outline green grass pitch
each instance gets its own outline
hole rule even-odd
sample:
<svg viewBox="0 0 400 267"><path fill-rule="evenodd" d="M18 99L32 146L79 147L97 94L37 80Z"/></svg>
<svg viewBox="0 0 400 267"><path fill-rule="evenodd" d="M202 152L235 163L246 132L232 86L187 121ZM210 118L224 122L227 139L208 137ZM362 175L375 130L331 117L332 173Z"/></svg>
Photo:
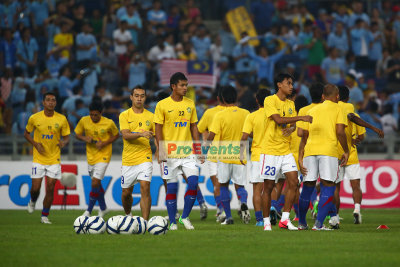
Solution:
<svg viewBox="0 0 400 267"><path fill-rule="evenodd" d="M400 209L388 209L374 210L363 210L363 224L353 225L351 210L343 210L340 215L345 219L341 222L341 229L336 231L306 231L290 232L274 226L272 232L264 232L261 227L255 227L254 213L250 225L244 225L234 213L235 225L221 226L215 222L214 211L209 211L209 217L204 221L200 221L197 209L191 215L191 220L196 230L188 231L180 224L178 231L168 232L165 236L139 235L76 235L72 225L75 218L83 213L80 211L69 211L53 210L50 215L53 225L44 225L40 223L40 210L31 215L24 211L0 210L0 266L369 266L400 266ZM389 226L390 230L375 230L381 223ZM166 215L166 211L153 211L150 215ZM123 212L111 212L106 218L116 215ZM313 224L309 218L309 224Z"/></svg>

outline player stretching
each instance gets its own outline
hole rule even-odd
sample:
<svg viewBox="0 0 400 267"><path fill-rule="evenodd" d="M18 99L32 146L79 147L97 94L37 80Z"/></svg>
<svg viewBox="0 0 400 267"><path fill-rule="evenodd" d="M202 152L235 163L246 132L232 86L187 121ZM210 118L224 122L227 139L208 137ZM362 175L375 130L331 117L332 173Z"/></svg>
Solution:
<svg viewBox="0 0 400 267"><path fill-rule="evenodd" d="M253 138L251 150L251 174L250 181L253 185L253 202L256 219L256 226L263 226L262 205L262 197L263 185L264 181L260 177L260 169L259 165L261 145L264 133L264 101L266 97L270 95L269 91L265 89L262 89L257 92L256 97L256 101L260 109L252 113L247 116L244 124L242 132L243 132L241 140L246 142L251 133L253 134Z"/></svg>
<svg viewBox="0 0 400 267"><path fill-rule="evenodd" d="M223 156L219 155L218 166L218 181L220 185L221 200L226 216L226 218L222 225L233 224L233 220L230 207L229 185L230 179L234 183L239 199L241 202L241 219L247 225L250 221L250 213L247 204L247 192L245 188L247 171L246 166L246 159L242 165L239 158L237 159L224 159ZM237 90L231 86L222 87L222 99L226 106L226 109L216 114L212 123L207 141L213 141L215 136L219 134L219 141L223 141L222 146L230 146L234 142L239 143L244 122L249 112L236 106L237 98Z"/></svg>
<svg viewBox="0 0 400 267"><path fill-rule="evenodd" d="M217 208L217 212L216 216L217 218L217 222L223 222L225 219L225 215L222 206L220 192L220 187L219 183L217 179L217 159L210 158L206 161L207 163L209 174L214 187L214 196ZM207 139L209 132L213 119L217 113L225 109L225 105L221 99L220 93L221 91L220 89L217 98L219 104L215 107L206 110L198 124L198 128L199 132L203 134L203 140ZM215 141L219 140L218 134L214 139ZM202 208L201 204L199 208Z"/></svg>
<svg viewBox="0 0 400 267"><path fill-rule="evenodd" d="M24 135L27 141L33 145L32 183L31 192L31 199L28 205L28 212L33 213L36 202L39 196L43 177L47 176L46 193L43 203L41 222L47 224L52 224L48 218L49 212L53 201L54 191L54 187L57 180L61 179L60 150L68 143L69 139L70 129L67 120L65 116L54 111L56 104L56 97L54 93L48 92L43 95L43 103L44 110L34 114L29 118ZM30 134L34 130L34 137L32 138Z"/></svg>
<svg viewBox="0 0 400 267"><path fill-rule="evenodd" d="M133 201L132 194L134 185L139 183L141 195L140 205L142 216L145 220L149 220L151 205L150 184L152 177L153 164L152 163L152 153L149 140L154 136L153 113L143 108L146 98L146 90L139 86L137 86L132 89L130 97L133 106L120 114L119 119L120 129L123 139L122 167L121 171L122 203L126 215L131 215L132 201Z"/></svg>
<svg viewBox="0 0 400 267"><path fill-rule="evenodd" d="M74 130L77 138L78 139L86 143L86 150L89 174L92 180L88 207L83 216L90 216L96 202L97 200L100 206L99 215L101 218L108 212L104 197L104 190L101 184L112 155L112 143L119 138L119 132L114 122L111 120L102 116L103 106L101 102L92 102L89 106L89 116L82 117Z"/></svg>
<svg viewBox="0 0 400 267"><path fill-rule="evenodd" d="M185 157L179 155L175 155L167 158L165 145L168 144L173 146L181 143L192 144L193 141L200 145L199 133L197 127L197 115L194 102L185 97L187 90L188 83L187 79L183 73L177 72L170 77L170 86L172 90L171 96L162 100L157 104L154 117L156 141L158 151L155 152L158 157L158 162L162 164L163 179L167 180L167 193L166 197L167 207L170 223L170 230L177 230L177 226L175 216L177 209L176 195L178 188L178 173L180 169L187 178L188 189L185 194L184 201L184 208L181 216L178 221L184 225L186 229L190 230L195 229L190 221L189 216L197 196L198 178L199 173L194 156L192 155Z"/></svg>
<svg viewBox="0 0 400 267"><path fill-rule="evenodd" d="M300 197L302 201L308 203L319 176L321 180L320 186L321 191L317 218L312 230L325 230L323 223L328 213L332 210L336 210L333 200L335 189L335 182L337 178L338 164L338 140L344 151L340 158L341 160L340 165L345 166L349 156L349 151L346 140L345 128L347 124L347 120L341 107L337 104L339 97L339 90L335 85L329 84L323 88L323 96L324 102L309 110L307 114L313 117L313 122L310 124L304 124L303 133L299 149L299 166L304 176L303 181L303 189ZM299 230L308 229L305 218L308 208L306 210L302 204L299 213Z"/></svg>
<svg viewBox="0 0 400 267"><path fill-rule="evenodd" d="M264 181L263 201L266 205L263 206L264 225L264 230L268 231L272 230L269 214L271 205L271 193L276 181L283 172L286 179L287 193L285 196L285 202L283 211L279 226L286 229L293 230L298 230L290 221L289 216L295 197L296 190L298 182L296 162L290 150L290 134L295 126L295 122L300 121L312 122L312 117L308 116L295 116L295 107L293 101L286 99L293 92L293 80L292 75L280 73L275 78L274 83L277 93L271 96L266 97L264 101L265 121L265 127L264 138L260 156L260 170L261 177Z"/></svg>
<svg viewBox="0 0 400 267"><path fill-rule="evenodd" d="M383 131L362 120L356 113L355 115L354 107L351 103L347 103L349 99L349 89L345 86L339 86L339 96L340 100L338 103L343 110L345 116L348 121L348 126L345 130L347 143L350 151L349 159L346 166L340 167L339 170L335 193L335 202L337 211L337 215L331 217L329 224L334 228L338 228L339 222L340 194L340 182L344 179L349 179L353 192L353 198L355 206L353 213L355 224L360 224L362 220L360 211L362 198L362 193L360 183L361 176L357 150L355 146L359 144L364 139L365 129L364 127L370 128L382 138L384 137ZM338 146L340 156L343 152L341 146Z"/></svg>

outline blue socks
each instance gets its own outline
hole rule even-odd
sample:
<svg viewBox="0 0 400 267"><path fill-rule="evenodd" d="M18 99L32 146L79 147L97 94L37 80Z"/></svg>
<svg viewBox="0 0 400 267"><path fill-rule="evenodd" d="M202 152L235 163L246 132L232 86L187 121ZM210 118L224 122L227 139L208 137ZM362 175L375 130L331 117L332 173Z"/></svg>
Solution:
<svg viewBox="0 0 400 267"><path fill-rule="evenodd" d="M175 217L177 209L177 197L176 197L178 189L178 183L167 183L167 187L166 204L169 218L171 225L172 223L176 224L176 220Z"/></svg>
<svg viewBox="0 0 400 267"><path fill-rule="evenodd" d="M312 193L310 200L312 205L314 205L315 201L317 201L317 190L315 187L314 190Z"/></svg>
<svg viewBox="0 0 400 267"><path fill-rule="evenodd" d="M284 206L285 202L285 195L283 194L281 194L280 198L279 198L277 203L277 207L274 208L276 208L278 212L282 212L281 211Z"/></svg>
<svg viewBox="0 0 400 267"><path fill-rule="evenodd" d="M185 194L184 201L184 207L181 218L182 217L184 219L188 217L191 211L196 199L197 194L198 180L198 176L191 176L187 178L188 182L188 188Z"/></svg>
<svg viewBox="0 0 400 267"><path fill-rule="evenodd" d="M298 219L299 215L299 204L298 203L294 203L293 206L295 213L295 214Z"/></svg>
<svg viewBox="0 0 400 267"><path fill-rule="evenodd" d="M100 186L100 190L98 200L99 205L101 210L105 210L107 208L105 203L105 199L104 196L105 192L101 184Z"/></svg>
<svg viewBox="0 0 400 267"><path fill-rule="evenodd" d="M215 197L215 201L216 203L217 209L222 212L223 209L221 201L221 196L219 195Z"/></svg>
<svg viewBox="0 0 400 267"><path fill-rule="evenodd" d="M43 217L47 217L49 214L50 208L45 209L47 208L43 208L42 211L42 215L41 216Z"/></svg>
<svg viewBox="0 0 400 267"><path fill-rule="evenodd" d="M94 187L96 188L92 188L92 189L89 196L89 202L88 206L87 211L91 213L97 200L99 199L100 191L100 187ZM103 200L104 198L104 193L103 195Z"/></svg>
<svg viewBox="0 0 400 267"><path fill-rule="evenodd" d="M330 210L332 210L334 205L333 202L333 198L336 187L334 186L323 186L321 182L320 189L321 187L320 200L318 206L318 210L317 219L315 223L315 224L318 228L322 227L324 221Z"/></svg>
<svg viewBox="0 0 400 267"><path fill-rule="evenodd" d="M247 193L246 189L242 186L240 187L238 187L236 191L237 191L237 195L241 203L245 203L247 204L248 193Z"/></svg>
<svg viewBox="0 0 400 267"><path fill-rule="evenodd" d="M196 197L199 204L201 204L205 202L204 199L203 195L199 187L197 189L197 195Z"/></svg>
<svg viewBox="0 0 400 267"><path fill-rule="evenodd" d="M255 211L255 215L256 219L257 222L262 221L263 221L263 218L262 211Z"/></svg>
<svg viewBox="0 0 400 267"><path fill-rule="evenodd" d="M220 188L221 196L220 194L221 199L221 202L225 212L226 216L227 219L232 217L231 213L230 202L229 190L227 186L221 186Z"/></svg>
<svg viewBox="0 0 400 267"><path fill-rule="evenodd" d="M316 187L311 187L304 185L303 185L301 194L300 194L298 206L299 210L299 215L298 213L299 220L299 224L306 225L307 225L306 219L306 215L309 208L310 198L315 188Z"/></svg>

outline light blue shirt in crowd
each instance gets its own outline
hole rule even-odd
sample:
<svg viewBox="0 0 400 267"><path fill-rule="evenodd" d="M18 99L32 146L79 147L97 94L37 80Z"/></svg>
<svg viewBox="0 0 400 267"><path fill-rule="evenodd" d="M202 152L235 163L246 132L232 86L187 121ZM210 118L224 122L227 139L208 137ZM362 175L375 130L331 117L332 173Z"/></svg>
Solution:
<svg viewBox="0 0 400 267"><path fill-rule="evenodd" d="M83 45L87 46L90 45L94 45L93 47L88 50L84 50L80 49L77 46L76 51L77 61L88 59L95 59L95 55L96 55L97 50L96 44L97 46L96 38L91 34L86 34L82 32L76 36L76 45Z"/></svg>
<svg viewBox="0 0 400 267"><path fill-rule="evenodd" d="M35 38L31 37L27 44L23 40L19 40L17 44L17 54L21 55L23 58L28 60L31 61L34 59L34 55L38 50L38 46L37 42ZM21 68L25 69L27 67L25 63L21 62L20 63Z"/></svg>
<svg viewBox="0 0 400 267"><path fill-rule="evenodd" d="M43 25L44 21L49 17L49 7L47 1L43 0L44 1L33 1L31 4L30 8L34 18L35 24L39 26Z"/></svg>
<svg viewBox="0 0 400 267"><path fill-rule="evenodd" d="M135 13L132 17L128 16L128 14L122 16L121 21L127 21L128 25L136 25L140 30L142 27L142 21L140 17L140 15ZM132 36L132 41L137 47L138 45L138 31L134 29L131 29L129 30Z"/></svg>
<svg viewBox="0 0 400 267"><path fill-rule="evenodd" d="M341 82L343 78L342 77L342 72L344 75L346 68L344 59L340 58L332 59L331 57L327 57L322 61L321 65L321 69L325 71L326 73L326 78L327 82L333 84L337 84Z"/></svg>
<svg viewBox="0 0 400 267"><path fill-rule="evenodd" d="M355 29L351 30L350 34L351 36L352 50L353 52L356 56L360 56L361 55L362 45L363 40L364 40L367 47L367 52L368 50L368 42L369 36L368 31L362 28L358 29Z"/></svg>
<svg viewBox="0 0 400 267"><path fill-rule="evenodd" d="M361 89L357 87L354 87L350 89L349 98L349 102L356 104L364 101L364 98L363 93Z"/></svg>
<svg viewBox="0 0 400 267"><path fill-rule="evenodd" d="M156 10L151 10L147 12L147 19L148 21L152 21L158 23L162 23L166 22L167 18L167 17L166 13L162 10L154 11Z"/></svg>
<svg viewBox="0 0 400 267"><path fill-rule="evenodd" d="M73 95L73 93L72 89L79 84L80 81L77 79L71 80L67 77L65 76L61 76L58 83L58 87L59 95L61 98L68 97Z"/></svg>
<svg viewBox="0 0 400 267"><path fill-rule="evenodd" d="M328 41L327 44L329 48L334 47L339 50L344 52L347 53L349 46L348 41L347 34L343 31L341 36L336 35L334 32L331 32L328 37Z"/></svg>
<svg viewBox="0 0 400 267"><path fill-rule="evenodd" d="M237 57L243 54L247 54L247 57L243 57L239 59L239 60L235 62L235 70L238 72L249 72L253 70L254 69L254 65L250 57L251 54L255 54L254 49L253 47L249 45L243 46L239 44L237 44L234 49L232 55L233 57Z"/></svg>
<svg viewBox="0 0 400 267"><path fill-rule="evenodd" d="M370 32L369 33L369 45L372 44L371 48L370 46L368 55L370 60L376 61L381 59L382 57L382 51L383 47L382 43L383 41L383 37L381 32L378 31L374 33ZM381 38L377 40L374 41L375 38L380 35L381 37Z"/></svg>
<svg viewBox="0 0 400 267"><path fill-rule="evenodd" d="M279 51L279 52L265 58L257 55L251 51L250 56L258 65L258 79L259 81L265 78L271 84L273 84L274 78L274 72L275 64L285 53L287 49L286 47Z"/></svg>
<svg viewBox="0 0 400 267"><path fill-rule="evenodd" d="M370 19L368 15L364 13L360 14L352 13L354 14L350 15L348 22L348 27L351 28L355 26L355 23L357 19L361 19L369 25L370 23Z"/></svg>
<svg viewBox="0 0 400 267"><path fill-rule="evenodd" d="M133 89L135 86L139 85L143 86L145 84L146 80L146 64L142 62L136 63L138 64L131 63L129 67L129 81L128 83L129 89Z"/></svg>
<svg viewBox="0 0 400 267"><path fill-rule="evenodd" d="M196 36L191 37L191 41L193 45L194 50L196 51L198 61L199 60L207 60L208 58L207 52L209 51L211 45L211 41L209 37L200 38Z"/></svg>

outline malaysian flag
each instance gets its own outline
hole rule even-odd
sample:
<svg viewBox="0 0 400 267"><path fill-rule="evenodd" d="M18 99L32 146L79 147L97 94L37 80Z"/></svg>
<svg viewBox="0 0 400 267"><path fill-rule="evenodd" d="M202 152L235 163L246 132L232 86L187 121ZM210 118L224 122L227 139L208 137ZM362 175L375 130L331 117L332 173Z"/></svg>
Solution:
<svg viewBox="0 0 400 267"><path fill-rule="evenodd" d="M203 86L208 87L215 88L217 80L216 69L212 61L202 61L196 60L192 61L180 60L172 60L168 59L161 62L160 73L160 86L170 86L170 78L174 73L179 72L184 73L188 80L189 86Z"/></svg>

